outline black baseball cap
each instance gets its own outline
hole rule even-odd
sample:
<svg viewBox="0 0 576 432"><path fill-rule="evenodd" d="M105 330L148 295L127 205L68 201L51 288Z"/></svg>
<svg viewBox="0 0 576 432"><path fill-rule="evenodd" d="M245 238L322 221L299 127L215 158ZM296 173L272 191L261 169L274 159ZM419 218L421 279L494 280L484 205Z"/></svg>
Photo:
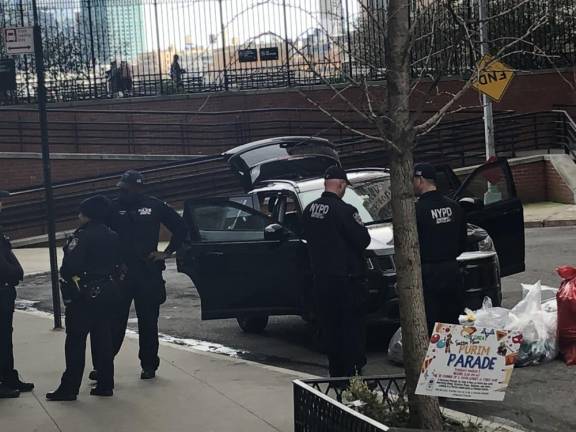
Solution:
<svg viewBox="0 0 576 432"><path fill-rule="evenodd" d="M335 165L330 167L326 170L324 177L325 180L336 179L345 180L349 186L350 185L351 185L350 181L349 181L345 170L339 166Z"/></svg>
<svg viewBox="0 0 576 432"><path fill-rule="evenodd" d="M10 196L11 195L10 192L2 190L0 190L0 198L5 198Z"/></svg>
<svg viewBox="0 0 576 432"><path fill-rule="evenodd" d="M415 165L414 170L414 176L417 177L421 177L430 180L436 181L436 169L431 164L425 163L420 163Z"/></svg>
<svg viewBox="0 0 576 432"><path fill-rule="evenodd" d="M110 202L105 196L99 195L87 199L83 201L80 205L80 212L85 216L93 220L102 222L106 220L110 212Z"/></svg>
<svg viewBox="0 0 576 432"><path fill-rule="evenodd" d="M132 170L128 170L121 176L120 180L117 185L118 187L131 186L140 186L144 185L144 177L142 173L138 171Z"/></svg>

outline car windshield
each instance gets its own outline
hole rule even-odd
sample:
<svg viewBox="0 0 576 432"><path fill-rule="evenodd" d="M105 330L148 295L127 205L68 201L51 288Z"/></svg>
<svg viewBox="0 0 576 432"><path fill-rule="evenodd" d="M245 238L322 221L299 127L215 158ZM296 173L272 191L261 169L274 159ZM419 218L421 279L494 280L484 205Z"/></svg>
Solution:
<svg viewBox="0 0 576 432"><path fill-rule="evenodd" d="M380 177L375 179L353 182L353 186L349 187L344 195L343 200L357 208L363 222L367 225L383 222L391 220L392 214L390 197L391 199L390 182L388 177ZM301 193L300 198L304 207L321 196L323 189L318 189Z"/></svg>

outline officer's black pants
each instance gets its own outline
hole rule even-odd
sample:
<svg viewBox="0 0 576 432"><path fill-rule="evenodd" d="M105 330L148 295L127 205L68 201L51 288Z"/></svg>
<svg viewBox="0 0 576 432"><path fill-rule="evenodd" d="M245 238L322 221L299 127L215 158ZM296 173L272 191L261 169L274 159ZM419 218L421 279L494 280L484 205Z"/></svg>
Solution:
<svg viewBox="0 0 576 432"><path fill-rule="evenodd" d="M13 329L13 321L14 307L16 295L16 290L12 287L0 287L0 382L10 382L18 377L18 373L14 368L13 345L12 339Z"/></svg>
<svg viewBox="0 0 576 432"><path fill-rule="evenodd" d="M158 337L158 322L160 305L165 301L166 292L161 269L142 268L129 270L129 277L123 282L122 297L117 307L115 307L112 328L113 347L114 355L118 354L122 346L127 327L132 301L134 301L138 322L139 344L139 358L143 370L157 370L160 362L158 355L159 342Z"/></svg>
<svg viewBox="0 0 576 432"><path fill-rule="evenodd" d="M365 346L365 319L364 304L365 298L362 283L353 281L346 277L317 276L315 280L316 306L322 336L324 340L329 362L329 372L331 377L346 377L361 373L361 369L366 365Z"/></svg>
<svg viewBox="0 0 576 432"><path fill-rule="evenodd" d="M435 322L458 324L458 316L463 313L464 305L464 291L462 278L457 261L447 261L449 262L427 263L423 264L422 271L425 304L428 328L429 334L432 334Z"/></svg>
<svg viewBox="0 0 576 432"><path fill-rule="evenodd" d="M107 311L98 309L82 300L77 300L66 307L65 321L66 325L66 339L65 346L66 368L61 381L61 388L74 394L78 394L82 379L85 363L86 341L88 334L90 334L93 353L96 353L95 364L98 371L98 387L105 390L110 390L114 388L114 372L111 327L111 317Z"/></svg>

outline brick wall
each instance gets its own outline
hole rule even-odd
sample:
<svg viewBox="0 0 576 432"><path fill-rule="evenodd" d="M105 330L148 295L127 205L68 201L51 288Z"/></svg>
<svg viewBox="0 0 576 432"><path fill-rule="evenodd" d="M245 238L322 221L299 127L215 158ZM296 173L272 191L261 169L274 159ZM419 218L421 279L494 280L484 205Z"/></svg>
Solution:
<svg viewBox="0 0 576 432"><path fill-rule="evenodd" d="M141 161L119 160L53 160L51 165L52 169L52 178L54 182L119 172L129 169L136 169L163 164L159 161ZM18 189L39 185L43 183L42 170L42 161L39 159L21 159L17 158L11 159L0 159L0 171L2 175L0 182L0 188L9 190Z"/></svg>
<svg viewBox="0 0 576 432"><path fill-rule="evenodd" d="M547 172L546 167L550 163L543 161L536 162L512 166L512 171L516 187L517 193L521 200L525 203L547 201Z"/></svg>
<svg viewBox="0 0 576 432"><path fill-rule="evenodd" d="M548 201L570 204L576 204L574 197L574 193L555 169L552 163L547 161L545 165L545 173L547 181L547 189Z"/></svg>

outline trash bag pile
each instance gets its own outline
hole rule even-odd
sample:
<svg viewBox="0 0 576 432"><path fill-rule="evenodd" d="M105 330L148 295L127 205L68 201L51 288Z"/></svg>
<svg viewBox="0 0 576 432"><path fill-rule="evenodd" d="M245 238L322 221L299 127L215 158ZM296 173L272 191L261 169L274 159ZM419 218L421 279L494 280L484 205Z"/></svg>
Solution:
<svg viewBox="0 0 576 432"><path fill-rule="evenodd" d="M542 302L542 291L549 291L555 294L558 290L554 288L544 287L539 282L533 285L522 285L523 291L523 299L511 309L492 307L491 299L485 298L482 309L475 311L465 309L465 315L460 316L459 322L464 325L473 325L479 327L498 328L516 332L523 335L516 366L521 367L536 365L553 360L558 356L559 352L557 332L557 303L555 298Z"/></svg>
<svg viewBox="0 0 576 432"><path fill-rule="evenodd" d="M576 268L573 276L560 291L555 288L542 286L540 282L532 285L522 285L523 299L511 309L500 307L493 307L490 297L485 298L481 309L474 311L465 308L465 314L459 317L460 324L514 331L522 335L522 340L516 366L521 367L536 365L553 360L559 355L558 333L559 327L559 314L563 316L560 320L560 338L563 342L562 347L569 353L564 355L576 364ZM403 357L401 329L398 329L390 341L388 349L388 358L391 362L399 365L403 365ZM547 292L552 298L542 301L542 296L543 292ZM560 292L564 294L560 300Z"/></svg>
<svg viewBox="0 0 576 432"><path fill-rule="evenodd" d="M560 288L557 294L558 314L558 326L559 348L567 365L576 365L576 268L564 266L557 269L557 272L563 280Z"/></svg>

